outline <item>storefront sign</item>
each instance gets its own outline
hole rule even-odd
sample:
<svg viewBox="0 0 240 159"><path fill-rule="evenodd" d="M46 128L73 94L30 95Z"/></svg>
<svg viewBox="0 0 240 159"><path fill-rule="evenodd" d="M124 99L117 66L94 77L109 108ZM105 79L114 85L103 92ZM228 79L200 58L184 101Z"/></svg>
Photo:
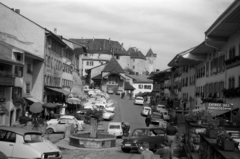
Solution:
<svg viewBox="0 0 240 159"><path fill-rule="evenodd" d="M207 103L207 105L206 105L208 110L232 110L232 105L231 104L221 103Z"/></svg>

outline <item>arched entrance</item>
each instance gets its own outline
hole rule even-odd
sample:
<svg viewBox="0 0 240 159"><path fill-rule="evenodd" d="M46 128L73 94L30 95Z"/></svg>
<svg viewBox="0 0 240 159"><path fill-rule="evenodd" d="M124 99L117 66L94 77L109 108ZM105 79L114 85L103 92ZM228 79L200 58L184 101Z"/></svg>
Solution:
<svg viewBox="0 0 240 159"><path fill-rule="evenodd" d="M15 117L16 121L18 121L21 115L21 110L22 109L18 108L16 110L16 119Z"/></svg>
<svg viewBox="0 0 240 159"><path fill-rule="evenodd" d="M14 118L13 120L14 116L14 110L11 110L10 113L10 121L9 125L12 126L13 122Z"/></svg>

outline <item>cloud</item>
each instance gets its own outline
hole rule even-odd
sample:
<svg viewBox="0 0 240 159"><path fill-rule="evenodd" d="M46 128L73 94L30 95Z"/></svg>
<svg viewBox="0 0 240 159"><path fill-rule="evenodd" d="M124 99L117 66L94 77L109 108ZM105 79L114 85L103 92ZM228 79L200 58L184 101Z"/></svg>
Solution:
<svg viewBox="0 0 240 159"><path fill-rule="evenodd" d="M56 28L58 29L58 33L68 38L103 38L107 39L110 38L124 44L125 50L130 46L134 46L140 49L145 55L150 47L158 56L158 66L161 70L168 67L167 64L176 54L199 44L204 40L204 33L217 18L234 0L214 0L210 1L196 0L89 0L91 1L83 0L33 0L20 0L16 1L12 0L2 0L3 3L12 8L20 8L22 14L40 25L50 30Z"/></svg>

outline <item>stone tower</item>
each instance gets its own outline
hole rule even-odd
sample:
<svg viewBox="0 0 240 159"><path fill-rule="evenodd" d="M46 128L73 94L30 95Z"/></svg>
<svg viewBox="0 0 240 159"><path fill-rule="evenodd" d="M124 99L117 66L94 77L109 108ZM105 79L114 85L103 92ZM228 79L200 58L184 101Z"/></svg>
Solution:
<svg viewBox="0 0 240 159"><path fill-rule="evenodd" d="M156 67L155 69L157 55L154 53L153 52L151 48L150 48L146 55L147 64L147 68L149 73L156 71Z"/></svg>

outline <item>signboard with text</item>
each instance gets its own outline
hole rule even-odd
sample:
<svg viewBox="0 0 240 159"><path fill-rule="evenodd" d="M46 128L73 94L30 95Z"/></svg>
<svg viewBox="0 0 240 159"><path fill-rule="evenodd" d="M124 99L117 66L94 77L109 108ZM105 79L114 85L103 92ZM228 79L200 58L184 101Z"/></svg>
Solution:
<svg viewBox="0 0 240 159"><path fill-rule="evenodd" d="M232 105L227 103L207 103L206 105L206 109L209 110L232 110Z"/></svg>

